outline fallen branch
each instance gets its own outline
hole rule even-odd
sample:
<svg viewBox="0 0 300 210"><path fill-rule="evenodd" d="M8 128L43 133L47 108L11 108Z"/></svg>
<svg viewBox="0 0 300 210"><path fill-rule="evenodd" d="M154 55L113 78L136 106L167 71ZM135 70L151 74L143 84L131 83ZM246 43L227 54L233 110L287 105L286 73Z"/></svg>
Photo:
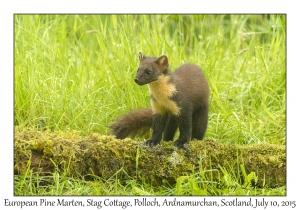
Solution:
<svg viewBox="0 0 300 210"><path fill-rule="evenodd" d="M38 172L42 175L53 172L57 169L68 172L72 177L84 177L88 179L95 175L107 179L111 177L119 171L124 171L117 175L119 179L137 178L153 185L158 186L166 182L170 184L174 184L177 178L181 176L205 170L211 170L211 175L216 180L221 177L225 169L236 174L242 181L243 175L242 166L244 167L247 174L254 172L258 178L256 185L261 186L266 185L271 187L278 186L282 186L286 184L286 151L283 145L266 144L240 145L219 143L212 141L192 141L183 149L177 149L173 147L173 142L164 142L160 145L153 147L144 146L142 142L137 142L131 139L119 140L111 136L101 136L97 134L92 134L86 137L82 137L75 133L51 132L47 131L43 132L38 131L22 130L16 126L15 131L14 161L16 174L24 174L28 168L28 163L30 163L30 168Z"/></svg>

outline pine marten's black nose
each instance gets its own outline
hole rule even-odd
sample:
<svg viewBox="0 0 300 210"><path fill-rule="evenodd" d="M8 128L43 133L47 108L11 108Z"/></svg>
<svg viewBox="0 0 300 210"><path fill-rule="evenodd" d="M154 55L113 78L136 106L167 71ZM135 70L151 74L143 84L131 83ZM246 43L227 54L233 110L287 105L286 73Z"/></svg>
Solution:
<svg viewBox="0 0 300 210"><path fill-rule="evenodd" d="M146 83L142 83L141 80L140 81L138 77L137 76L134 80L138 85L142 85Z"/></svg>

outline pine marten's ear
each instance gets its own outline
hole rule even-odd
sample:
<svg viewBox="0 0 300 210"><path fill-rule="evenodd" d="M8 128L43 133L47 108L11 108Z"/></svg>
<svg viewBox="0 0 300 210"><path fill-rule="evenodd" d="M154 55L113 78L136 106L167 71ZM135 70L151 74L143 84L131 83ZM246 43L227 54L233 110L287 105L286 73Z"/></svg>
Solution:
<svg viewBox="0 0 300 210"><path fill-rule="evenodd" d="M145 56L141 53L143 52L139 52L139 59L140 61L144 59Z"/></svg>
<svg viewBox="0 0 300 210"><path fill-rule="evenodd" d="M163 56L158 57L155 62L160 66L164 68L165 69L167 69L169 67L168 58L166 55L161 55Z"/></svg>

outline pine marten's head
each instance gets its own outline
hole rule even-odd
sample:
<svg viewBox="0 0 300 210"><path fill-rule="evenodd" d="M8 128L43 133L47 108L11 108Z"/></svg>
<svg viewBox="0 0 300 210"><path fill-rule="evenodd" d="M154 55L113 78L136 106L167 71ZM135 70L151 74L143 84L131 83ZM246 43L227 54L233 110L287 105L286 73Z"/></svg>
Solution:
<svg viewBox="0 0 300 210"><path fill-rule="evenodd" d="M162 76L168 73L169 69L168 70L169 65L167 56L163 55L157 58L155 57L148 57L144 56L140 51L139 53L139 57L140 63L139 67L137 71L137 74L134 80L139 85L143 85L148 84L159 79Z"/></svg>

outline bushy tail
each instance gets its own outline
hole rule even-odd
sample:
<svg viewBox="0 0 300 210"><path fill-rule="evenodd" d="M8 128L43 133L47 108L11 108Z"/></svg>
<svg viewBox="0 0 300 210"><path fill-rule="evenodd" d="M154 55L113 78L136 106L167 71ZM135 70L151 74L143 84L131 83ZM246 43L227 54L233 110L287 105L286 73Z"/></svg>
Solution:
<svg viewBox="0 0 300 210"><path fill-rule="evenodd" d="M119 139L123 139L129 136L133 137L138 134L142 135L149 131L149 130L152 126L152 117L153 113L151 108L143 108L145 109L140 109L132 111L124 115L116 121L116 122L109 126L115 136Z"/></svg>

